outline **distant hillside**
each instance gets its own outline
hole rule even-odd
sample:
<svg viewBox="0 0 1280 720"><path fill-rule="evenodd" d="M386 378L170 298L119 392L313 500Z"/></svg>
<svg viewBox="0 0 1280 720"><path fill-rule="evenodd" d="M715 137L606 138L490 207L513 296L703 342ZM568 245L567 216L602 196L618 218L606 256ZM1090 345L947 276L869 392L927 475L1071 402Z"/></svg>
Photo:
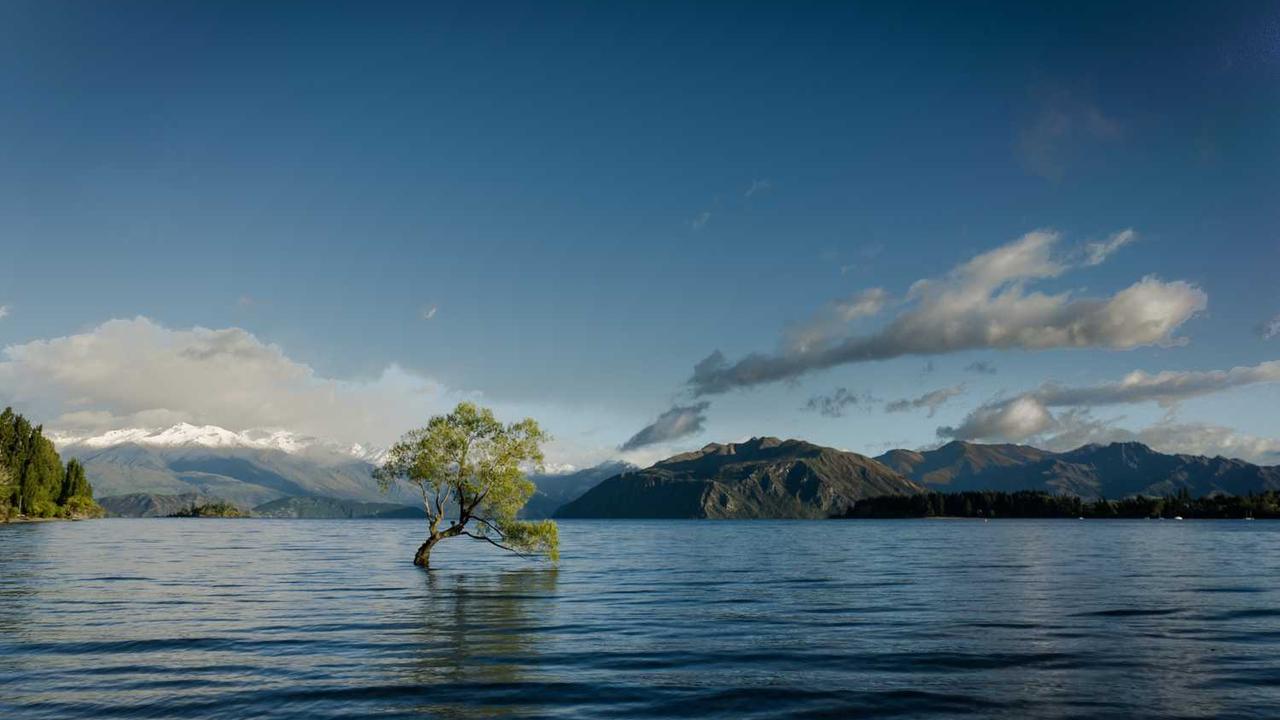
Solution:
<svg viewBox="0 0 1280 720"><path fill-rule="evenodd" d="M419 507L388 503L366 503L327 497L289 497L269 502L253 508L253 514L258 517L273 518L317 519L380 519L425 517L425 512Z"/></svg>
<svg viewBox="0 0 1280 720"><path fill-rule="evenodd" d="M736 444L710 444L700 450L668 458L648 468L611 477L560 509L555 517L566 518L823 518L845 513L856 500L871 496L918 493L924 489L869 457L799 441L767 437Z"/></svg>
<svg viewBox="0 0 1280 720"><path fill-rule="evenodd" d="M634 464L618 461L610 461L593 467L568 473L535 475L529 478L536 485L536 491L522 510L521 517L528 519L541 519L553 517L555 513L560 507L577 498L609 477L638 469Z"/></svg>
<svg viewBox="0 0 1280 720"><path fill-rule="evenodd" d="M951 492L978 490L1037 490L1092 499L1101 497L1118 498L1139 494L1156 496L1171 495L1186 489L1194 498L1219 493L1238 495L1280 488L1280 467L1258 466L1236 459L1160 453L1136 442L1086 446L1060 454L1017 445L984 445L956 441L935 450L921 452L894 450L877 458L912 480L935 490Z"/></svg>
<svg viewBox="0 0 1280 720"><path fill-rule="evenodd" d="M218 504L224 501L220 498L194 493L179 494L175 495L137 493L104 497L98 499L99 504L113 517L169 517L181 510L197 506Z"/></svg>
<svg viewBox="0 0 1280 720"><path fill-rule="evenodd" d="M1049 452L1025 445L999 444L987 445L954 441L934 450L922 452L898 449L889 451L876 459L900 474L933 489L958 489L973 478L996 473L1003 469L1021 467L1053 455Z"/></svg>

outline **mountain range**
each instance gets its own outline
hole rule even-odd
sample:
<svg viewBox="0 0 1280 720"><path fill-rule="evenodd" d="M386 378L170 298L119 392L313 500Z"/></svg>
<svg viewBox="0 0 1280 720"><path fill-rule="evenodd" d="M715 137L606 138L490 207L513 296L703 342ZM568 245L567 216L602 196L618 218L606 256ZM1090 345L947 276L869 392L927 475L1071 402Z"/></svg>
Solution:
<svg viewBox="0 0 1280 720"><path fill-rule="evenodd" d="M1028 446L1012 445L985 445L955 441L934 450L922 452L894 450L876 458L900 474L937 491L994 490L1040 490L1056 494L1072 494L1086 499L1117 498L1135 495L1162 496L1185 490L1194 497L1216 494L1238 495L1280 488L1280 466L1259 466L1237 459L1161 453L1139 442L1086 445L1064 453L1053 453Z"/></svg>
<svg viewBox="0 0 1280 720"><path fill-rule="evenodd" d="M738 443L710 444L697 451L676 455L643 469L616 460L586 469L565 468L531 477L537 489L523 511L523 517L703 517L707 518L822 517L843 513L859 499L880 495L977 490L1039 490L1089 499L1172 494L1185 490L1191 495L1242 494L1280 488L1280 466L1258 466L1237 459L1161 453L1137 442L1085 446L1060 454L1024 445L951 442L931 450L891 450L875 458L801 441L764 437ZM90 437L52 436L64 457L80 459L99 499L116 515L168 515L175 504L222 500L275 517L370 517L404 506L420 506L420 498L401 486L382 493L370 473L385 452L357 445L341 445L282 431L233 432L222 428L182 424L170 428L121 430Z"/></svg>
<svg viewBox="0 0 1280 720"><path fill-rule="evenodd" d="M62 457L80 459L99 498L130 494L175 495L193 494L219 498L245 508L291 496L322 496L366 502L417 503L413 494L397 486L384 495L370 475L375 463L381 459L382 451L331 443L287 432L250 431L238 433L217 427L182 424L170 428L118 430L92 437L52 436Z"/></svg>
<svg viewBox="0 0 1280 720"><path fill-rule="evenodd" d="M674 456L643 470L629 471L607 479L556 512L556 518L622 517L645 518L821 518L844 513L859 499L881 495L913 494L925 491L923 487L869 457L799 441L765 437L734 444L710 444L697 451Z"/></svg>

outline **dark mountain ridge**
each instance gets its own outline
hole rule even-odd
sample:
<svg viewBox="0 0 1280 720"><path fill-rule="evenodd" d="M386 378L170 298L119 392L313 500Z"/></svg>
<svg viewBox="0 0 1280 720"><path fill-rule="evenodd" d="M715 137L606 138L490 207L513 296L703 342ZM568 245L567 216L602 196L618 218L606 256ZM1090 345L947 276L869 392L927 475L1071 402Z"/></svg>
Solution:
<svg viewBox="0 0 1280 720"><path fill-rule="evenodd" d="M823 518L846 512L858 499L880 495L920 493L925 489L871 458L802 441L763 437L740 443L710 444L697 451L674 456L645 469L628 472L607 479L558 510L557 518Z"/></svg>

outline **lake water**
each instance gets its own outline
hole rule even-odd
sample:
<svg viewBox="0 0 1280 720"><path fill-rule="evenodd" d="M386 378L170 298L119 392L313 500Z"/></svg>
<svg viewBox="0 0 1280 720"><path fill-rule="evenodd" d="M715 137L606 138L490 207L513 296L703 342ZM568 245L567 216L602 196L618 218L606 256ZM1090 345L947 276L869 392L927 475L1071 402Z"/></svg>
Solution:
<svg viewBox="0 0 1280 720"><path fill-rule="evenodd" d="M820 521L816 522L576 521L562 523L563 560L558 569L508 556L472 540L454 539L439 546L429 575L409 564L422 521L108 520L0 526L0 717L9 718L650 717L1280 717L1280 521Z"/></svg>

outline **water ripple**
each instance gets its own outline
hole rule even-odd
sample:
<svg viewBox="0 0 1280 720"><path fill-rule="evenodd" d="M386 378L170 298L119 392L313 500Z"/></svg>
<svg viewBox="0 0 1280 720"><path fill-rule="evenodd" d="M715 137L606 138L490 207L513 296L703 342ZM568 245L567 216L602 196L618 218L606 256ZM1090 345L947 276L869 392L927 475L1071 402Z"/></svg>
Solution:
<svg viewBox="0 0 1280 720"><path fill-rule="evenodd" d="M988 523L874 522L564 522L564 561L558 569L503 555L480 543L448 542L437 551L438 570L426 575L406 563L422 527L411 521L114 520L0 527L0 718L162 718L529 717L584 718L1103 717L1280 717L1280 611L1262 600L1280 585L1280 524L1212 522L1178 524L1005 521Z"/></svg>

